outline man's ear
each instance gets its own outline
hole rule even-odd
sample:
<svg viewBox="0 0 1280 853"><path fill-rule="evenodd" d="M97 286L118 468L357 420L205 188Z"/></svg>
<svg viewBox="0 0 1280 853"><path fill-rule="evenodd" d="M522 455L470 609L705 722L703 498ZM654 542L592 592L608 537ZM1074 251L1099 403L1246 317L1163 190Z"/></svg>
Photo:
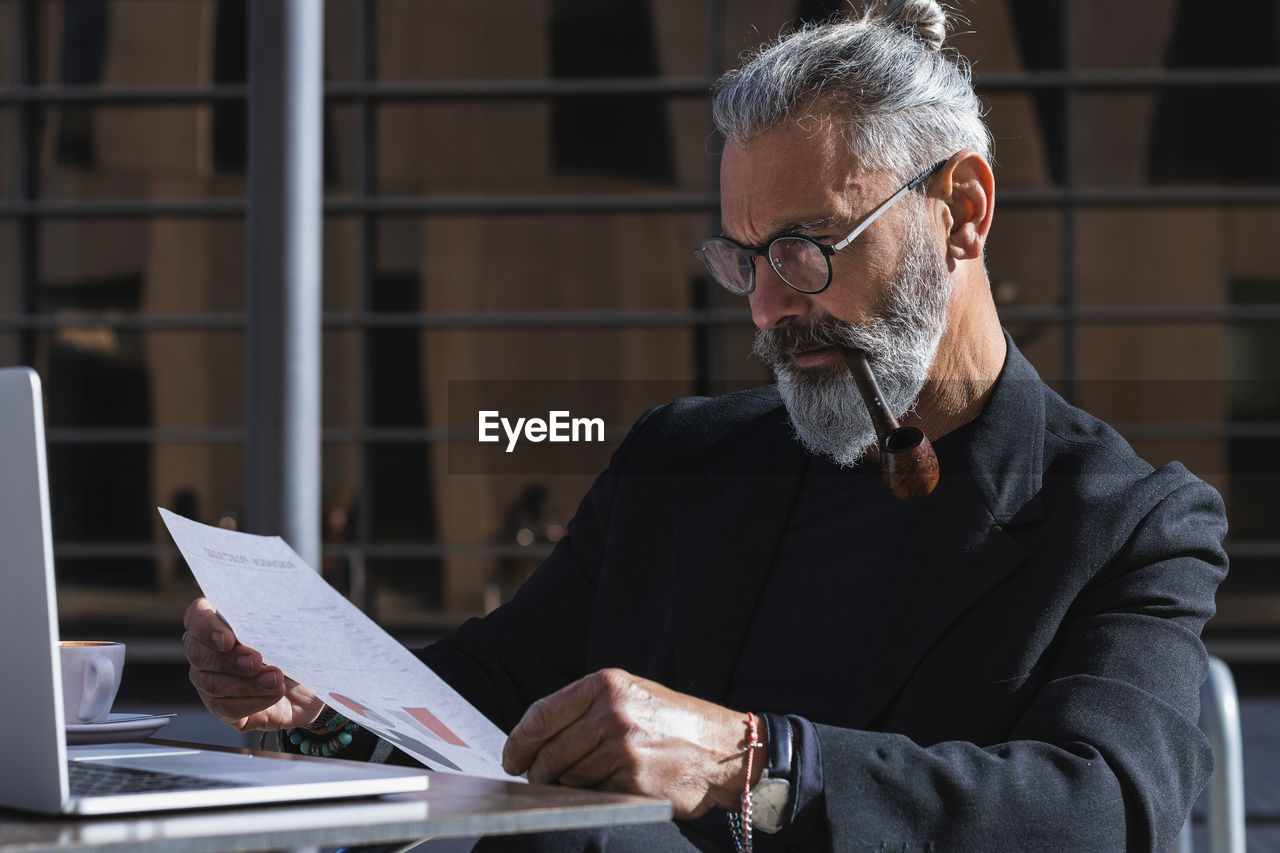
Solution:
<svg viewBox="0 0 1280 853"><path fill-rule="evenodd" d="M936 186L946 204L945 214L947 225L947 252L954 260L981 259L987 235L990 229L994 207L994 177L989 163L975 150L963 150L952 156L940 170Z"/></svg>

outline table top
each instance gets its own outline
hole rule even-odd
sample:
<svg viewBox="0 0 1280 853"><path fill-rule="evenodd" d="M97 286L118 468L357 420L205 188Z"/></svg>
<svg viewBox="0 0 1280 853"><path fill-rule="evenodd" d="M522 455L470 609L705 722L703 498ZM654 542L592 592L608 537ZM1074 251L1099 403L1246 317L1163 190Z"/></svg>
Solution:
<svg viewBox="0 0 1280 853"><path fill-rule="evenodd" d="M100 818L58 818L0 809L0 853L32 853L36 851L187 851L191 853L402 842L431 838L460 837L663 821L671 818L671 805L662 800L561 787L505 782L435 772L426 791L373 798L277 804L265 806L162 812Z"/></svg>

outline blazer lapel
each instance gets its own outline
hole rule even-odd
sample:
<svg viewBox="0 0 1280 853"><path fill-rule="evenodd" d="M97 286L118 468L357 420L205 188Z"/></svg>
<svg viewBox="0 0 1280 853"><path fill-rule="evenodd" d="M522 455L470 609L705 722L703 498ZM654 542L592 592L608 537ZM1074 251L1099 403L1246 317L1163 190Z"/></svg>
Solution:
<svg viewBox="0 0 1280 853"><path fill-rule="evenodd" d="M962 451L948 459L941 471L937 491L919 503L912 544L906 551L897 588L873 643L852 709L852 725L871 728L876 718L897 695L923 657L932 649L953 621L1018 567L1025 552L1006 527L1040 518L1043 510L1037 498L1043 477L1044 384L1006 334L1007 354L1005 365L985 409L965 437Z"/></svg>
<svg viewBox="0 0 1280 853"><path fill-rule="evenodd" d="M851 723L857 727L868 727L906 682L918 662L928 653L951 622L1016 568L1023 556L1022 548L995 520L973 485L957 472L942 472L937 490L920 505L911 544L905 553L896 587L868 655L853 701Z"/></svg>

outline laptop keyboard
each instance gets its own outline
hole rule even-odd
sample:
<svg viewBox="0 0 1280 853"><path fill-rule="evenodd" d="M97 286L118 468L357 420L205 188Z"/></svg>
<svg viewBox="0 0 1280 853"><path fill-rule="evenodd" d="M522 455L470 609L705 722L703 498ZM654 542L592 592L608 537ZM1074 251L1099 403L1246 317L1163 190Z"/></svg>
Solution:
<svg viewBox="0 0 1280 853"><path fill-rule="evenodd" d="M98 762L68 761L71 795L79 796L209 789L243 787L243 783L229 782L184 775L142 770L102 764Z"/></svg>

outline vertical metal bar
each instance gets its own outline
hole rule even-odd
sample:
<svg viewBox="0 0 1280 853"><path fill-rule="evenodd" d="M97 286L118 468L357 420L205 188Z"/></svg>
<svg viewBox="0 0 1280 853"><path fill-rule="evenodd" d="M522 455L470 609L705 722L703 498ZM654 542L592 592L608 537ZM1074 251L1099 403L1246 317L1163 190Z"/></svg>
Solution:
<svg viewBox="0 0 1280 853"><path fill-rule="evenodd" d="M1207 791L1207 816L1210 853L1245 853L1246 847L1241 723L1237 690L1229 666L1219 658L1211 657L1208 676L1201 689L1201 726L1208 735L1216 758L1216 766Z"/></svg>
<svg viewBox="0 0 1280 853"><path fill-rule="evenodd" d="M1067 81L1063 91L1063 185L1067 198L1063 211L1063 294L1062 303L1068 317L1063 325L1063 356L1065 369L1063 395L1069 402L1076 403L1078 396L1078 351L1077 322L1073 313L1077 303L1077 252L1078 244L1077 159L1076 155L1077 115L1075 76L1074 0L1063 0L1062 27L1064 75Z"/></svg>
<svg viewBox="0 0 1280 853"><path fill-rule="evenodd" d="M707 323L705 327L706 355L705 365L707 377L697 377L700 384L706 383L707 389L695 389L695 393L722 393L726 390L725 339L725 326ZM708 68L710 79L717 80L723 71L723 42L725 26L723 0L708 0ZM713 310L723 308L725 296L723 289L708 280L707 308ZM719 192L720 158L709 158L709 186ZM708 234L720 233L719 209L711 211Z"/></svg>
<svg viewBox="0 0 1280 853"><path fill-rule="evenodd" d="M10 266L11 312L20 318L32 311L35 304L38 272L36 244L37 232L34 214L19 211L12 220L10 230ZM33 200L38 192L38 180L35 132L35 110L42 108L28 100L15 100L10 119L10 186L14 201ZM14 90L33 84L36 78L34 48L38 44L35 0L20 0L11 7L10 70L10 85ZM34 333L31 329L19 327L7 352L7 363L34 365L35 348Z"/></svg>
<svg viewBox="0 0 1280 853"><path fill-rule="evenodd" d="M315 568L320 565L321 214L322 206L323 0L275 0L249 3L250 92L249 119L248 312L246 492L246 525L251 531L280 534Z"/></svg>
<svg viewBox="0 0 1280 853"><path fill-rule="evenodd" d="M357 197L362 203L377 193L374 166L374 107L365 89L374 79L374 44L372 12L370 0L356 0L356 76L362 92L357 100L356 147ZM356 548L350 560L350 591L352 601L365 612L371 612L372 593L365 554L371 538L371 521L374 498L371 487L372 469L367 442L362 439L358 446L358 475L355 542ZM357 290L357 310L362 316L369 311L373 278L376 273L377 239L377 223L372 213L362 207L359 213L359 256ZM359 402L357 422L361 429L369 426L372 402L369 335L375 333L369 329L359 329Z"/></svg>
<svg viewBox="0 0 1280 853"><path fill-rule="evenodd" d="M1191 815L1188 816L1177 837L1174 845L1170 853L1194 853L1193 844L1193 823Z"/></svg>

